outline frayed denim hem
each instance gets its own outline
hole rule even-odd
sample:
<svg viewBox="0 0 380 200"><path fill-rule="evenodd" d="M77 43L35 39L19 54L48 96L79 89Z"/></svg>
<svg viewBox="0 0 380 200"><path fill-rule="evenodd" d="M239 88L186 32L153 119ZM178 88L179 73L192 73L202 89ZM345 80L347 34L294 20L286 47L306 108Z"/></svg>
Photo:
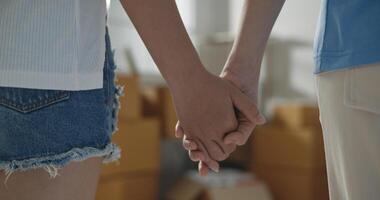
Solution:
<svg viewBox="0 0 380 200"><path fill-rule="evenodd" d="M41 168L48 172L51 178L57 177L58 173L58 169L66 166L72 161L82 161L89 158L94 157L104 157L103 163L107 163L111 162L116 161L120 158L120 148L115 144L110 143L102 149L95 148L93 147L75 148L63 153L51 156L42 157L38 158L33 158L22 160L0 161L0 170L4 170L6 175L5 184L9 178L11 174L17 171L24 171L32 169L36 169Z"/></svg>
<svg viewBox="0 0 380 200"><path fill-rule="evenodd" d="M122 85L116 84L115 89L115 93L112 106L112 111L111 116L112 114L112 120L111 129L112 135L118 131L118 115L121 108L120 99L120 97L124 96L125 94L124 90L125 86L126 85Z"/></svg>
<svg viewBox="0 0 380 200"><path fill-rule="evenodd" d="M118 131L118 115L121 108L120 97L126 96L125 95L125 85L123 84L118 84L118 75L115 70L117 69L117 66L114 60L116 50L114 49L110 51L112 63L112 67L109 67L112 69L113 73L113 78L112 82L114 94L112 103L111 118L112 116L111 131L112 135L116 132Z"/></svg>

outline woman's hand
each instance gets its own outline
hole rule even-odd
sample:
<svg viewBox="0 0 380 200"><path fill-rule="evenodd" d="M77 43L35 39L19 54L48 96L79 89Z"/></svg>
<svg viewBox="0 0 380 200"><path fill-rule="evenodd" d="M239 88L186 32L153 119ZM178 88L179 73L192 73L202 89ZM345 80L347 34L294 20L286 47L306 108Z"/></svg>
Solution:
<svg viewBox="0 0 380 200"><path fill-rule="evenodd" d="M245 144L252 132L256 125L259 125L265 123L265 118L261 115L253 122L246 118L244 114L243 115L241 111L237 111L237 117L238 125L237 129L225 135L223 142L227 145L234 145L234 150L237 145L241 145ZM205 152L198 148L197 144L193 141L187 138L185 133L181 127L179 123L177 123L176 130L176 137L183 137L183 144L184 148L188 150L191 160L195 161L199 161L198 168L200 175L207 175L209 168L214 170L219 168L219 164L214 160L204 160ZM221 75L224 80L227 80L237 87L240 87L243 91L256 105L257 99L257 83L256 87L252 85L249 87L244 86L235 75L230 73L226 72Z"/></svg>
<svg viewBox="0 0 380 200"><path fill-rule="evenodd" d="M186 134L186 138L196 143L198 149L204 152L201 160L206 162L221 161L227 158L231 152L235 150L236 144L227 144L223 141L225 134L237 130L238 126L237 116L235 110L238 110L244 118L251 123L255 122L258 115L258 111L254 102L244 94L235 86L231 82L206 72L196 77L190 78L189 83L184 87L177 87L172 89L172 93L177 115L179 119L181 130ZM236 133L236 137L240 137L240 134Z"/></svg>

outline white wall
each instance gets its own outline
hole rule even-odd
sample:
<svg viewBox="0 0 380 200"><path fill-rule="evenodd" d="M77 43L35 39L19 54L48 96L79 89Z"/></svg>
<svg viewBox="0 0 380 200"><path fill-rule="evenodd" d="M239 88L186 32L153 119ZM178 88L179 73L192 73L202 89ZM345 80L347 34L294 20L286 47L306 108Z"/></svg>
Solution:
<svg viewBox="0 0 380 200"><path fill-rule="evenodd" d="M288 96L296 97L303 96L311 99L315 98L315 92L313 72L314 65L312 48L320 7L320 0L287 0L273 28L270 41L267 47L266 56L266 64L264 67L264 73L267 79L265 90L270 90L265 92L272 96L290 97ZM236 33L238 26L237 22L240 18L242 7L245 0L231 0L231 30Z"/></svg>
<svg viewBox="0 0 380 200"><path fill-rule="evenodd" d="M307 1L303 0L287 0L285 3L272 32L272 37L274 37L281 40L282 45L288 45L289 54L289 85L295 93L301 93L315 100L315 89L313 71L314 66L313 53L313 45L320 7L320 0L311 0ZM279 65L276 69L283 67ZM272 58L276 60L276 57ZM281 61L277 62L281 64ZM277 88L281 90L281 87Z"/></svg>
<svg viewBox="0 0 380 200"><path fill-rule="evenodd" d="M267 48L266 57L268 65L263 71L267 70L267 79L274 82L265 83L270 89L270 95L294 94L301 93L311 97L315 94L312 71L314 65L312 57L312 45L317 23L317 19L319 12L320 0L287 0L275 25L271 37L271 46ZM232 41L224 41L220 44L210 41L206 38L213 37L218 33L223 33L227 32L236 33L237 28L244 0L177 0L179 9L188 31L191 33L191 37L201 55L202 60L210 70L216 73L220 70L227 56ZM121 6L118 0L112 0L109 22L112 44L116 51L116 57L118 66L121 71L128 71L128 62L125 55L128 48L133 55L140 74L157 75L158 71L138 35ZM284 73L289 76L284 78ZM287 62L284 61L286 55Z"/></svg>
<svg viewBox="0 0 380 200"><path fill-rule="evenodd" d="M177 0L177 4L182 18L194 44L201 55L201 58L209 69L211 71L215 72L219 71L222 66L230 48L230 43L216 44L207 44L207 38L221 32L229 32L229 0ZM108 22L110 29L112 47L116 50L116 62L118 66L118 71L128 73L130 72L130 63L125 55L127 51L131 52L133 56L135 65L137 66L139 73L144 75L143 79L148 78L157 80L145 80L148 81L156 81L161 83L162 79L158 77L159 73L153 61L119 2L118 0L112 0L109 12L109 17Z"/></svg>
<svg viewBox="0 0 380 200"><path fill-rule="evenodd" d="M320 5L320 0L287 0L284 5L282 10L273 28L272 35L278 38L294 39L305 40L312 42L314 37L314 33L316 29L317 22L317 18L319 13ZM245 0L230 0L231 24L231 31L236 32L238 24L236 23L239 19L241 14L242 7Z"/></svg>

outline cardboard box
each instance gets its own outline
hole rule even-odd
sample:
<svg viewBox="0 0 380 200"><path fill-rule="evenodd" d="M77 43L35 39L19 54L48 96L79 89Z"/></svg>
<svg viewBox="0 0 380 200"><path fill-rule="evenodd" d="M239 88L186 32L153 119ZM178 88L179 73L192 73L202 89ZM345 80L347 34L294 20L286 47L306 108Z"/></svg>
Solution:
<svg viewBox="0 0 380 200"><path fill-rule="evenodd" d="M277 105L275 109L274 110L274 120L275 122L288 127L296 129L302 127L320 127L319 115L319 111L317 106L311 105L295 103L282 103L284 104Z"/></svg>
<svg viewBox="0 0 380 200"><path fill-rule="evenodd" d="M121 149L121 158L118 163L111 163L103 166L102 175L104 176L117 173L151 171L158 170L160 162L159 159L160 144L159 129L159 121L155 118L150 118L135 120L127 120L119 117L118 130L114 135L112 139Z"/></svg>
<svg viewBox="0 0 380 200"><path fill-rule="evenodd" d="M251 165L252 151L252 143L251 141L252 137L250 137L246 144L242 146L237 146L236 150L230 154L230 156L222 163L229 165L234 166L245 169L249 169L250 163Z"/></svg>
<svg viewBox="0 0 380 200"><path fill-rule="evenodd" d="M286 167L274 167L259 165L254 165L253 170L256 175L267 183L273 195L274 199L279 200L329 200L327 179L326 172L324 168L316 169L298 168Z"/></svg>
<svg viewBox="0 0 380 200"><path fill-rule="evenodd" d="M124 85L124 95L119 97L120 104L119 117L121 117L129 119L137 119L142 117L142 103L139 85L139 77L136 75L130 76L132 75L127 75L119 73L117 76L116 84L123 85Z"/></svg>
<svg viewBox="0 0 380 200"><path fill-rule="evenodd" d="M161 98L163 111L162 110L164 122L163 127L164 131L163 134L168 138L174 138L175 136L175 127L178 120L175 110L175 108L172 99L171 94L168 88L161 88L160 90L160 94Z"/></svg>
<svg viewBox="0 0 380 200"><path fill-rule="evenodd" d="M252 148L252 154L253 158L252 162L252 166L258 165L275 166L279 165L280 166L306 168L324 168L325 166L324 148L322 132L319 128L307 128L291 129L271 123L265 125L256 127L253 133Z"/></svg>
<svg viewBox="0 0 380 200"><path fill-rule="evenodd" d="M151 200L158 199L158 187L159 189L158 179L159 177L158 172L147 172L141 173L124 175L105 179L101 179L99 183L96 196L96 200L147 200Z"/></svg>
<svg viewBox="0 0 380 200"><path fill-rule="evenodd" d="M196 173L188 174L177 183L167 195L167 200L229 200L233 199L240 200L272 200L271 194L264 183L256 179L252 178L251 174L247 177L243 177L248 173L236 174L225 174L222 170L220 174L214 175L208 175L212 177L197 177ZM209 179L207 178L211 179L206 181L203 179Z"/></svg>
<svg viewBox="0 0 380 200"><path fill-rule="evenodd" d="M156 87L148 86L150 87L143 87L141 90L141 94L143 109L143 116L146 117L157 117L157 118L161 117L161 105L159 91L159 87L154 86Z"/></svg>
<svg viewBox="0 0 380 200"><path fill-rule="evenodd" d="M175 138L175 127L178 120L175 110L170 91L167 87L155 87L153 88L144 88L142 92L143 106L143 110L144 116L155 116L160 119L161 129L161 134L163 138Z"/></svg>
<svg viewBox="0 0 380 200"><path fill-rule="evenodd" d="M258 182L251 182L253 183L249 184L228 188L209 188L205 190L201 197L201 200L235 200L233 199L240 200L271 200L272 198L267 187L263 184Z"/></svg>
<svg viewBox="0 0 380 200"><path fill-rule="evenodd" d="M321 129L317 127L307 126L294 129L269 122L268 124L256 128L253 134L252 147L253 158L251 166L252 172L265 182L267 183L276 200L323 200L328 199L327 175L326 175L323 138Z"/></svg>

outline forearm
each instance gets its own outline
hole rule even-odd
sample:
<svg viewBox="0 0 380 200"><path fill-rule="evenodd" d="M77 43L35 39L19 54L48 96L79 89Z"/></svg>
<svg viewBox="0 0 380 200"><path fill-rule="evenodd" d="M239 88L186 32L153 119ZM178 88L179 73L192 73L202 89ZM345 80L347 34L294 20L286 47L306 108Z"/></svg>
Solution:
<svg viewBox="0 0 380 200"><path fill-rule="evenodd" d="M238 35L234 42L233 47L230 54L224 69L223 68L222 76L230 76L238 86L243 88L247 85L252 85L257 84L259 76L261 63L267 41L273 26L279 14L285 0L246 0L243 11L243 17L239 29Z"/></svg>
<svg viewBox="0 0 380 200"><path fill-rule="evenodd" d="M166 81L167 81L170 88L183 88L188 82L190 77L196 77L205 72L198 55L187 33L178 11L174 0L120 0L124 8L145 44L152 57Z"/></svg>

